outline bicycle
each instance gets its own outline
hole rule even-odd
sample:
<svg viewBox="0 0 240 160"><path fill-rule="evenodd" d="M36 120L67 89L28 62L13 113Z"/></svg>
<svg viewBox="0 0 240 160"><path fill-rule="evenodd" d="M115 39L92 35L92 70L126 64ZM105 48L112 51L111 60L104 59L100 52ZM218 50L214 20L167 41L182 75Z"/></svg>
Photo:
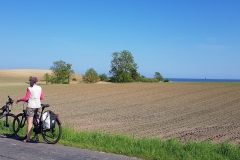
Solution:
<svg viewBox="0 0 240 160"><path fill-rule="evenodd" d="M34 124L33 131L35 133L34 137L36 138L36 134L41 134L45 142L46 142L49 144L53 144L57 143L60 139L62 135L62 129L60 120L58 114L55 114L55 127L53 128L47 128L44 126L42 118L45 113L50 112L52 111L48 110L43 113L44 109L50 106L49 104L41 104L42 108L40 113L40 117L39 121L34 115L33 120ZM14 126L16 126L15 123L19 125L18 126L17 128L14 128L16 137L20 140L26 139L27 137L27 133L26 135L27 129L27 125L25 126L27 120L26 113L25 105L23 103L23 112L18 114L13 122ZM18 122L19 120L19 124ZM38 139L37 140L38 142Z"/></svg>
<svg viewBox="0 0 240 160"><path fill-rule="evenodd" d="M10 113L11 112L10 107L14 102L15 101L11 99L10 96L8 96L8 100L5 105L1 108L2 112L0 114L0 137L5 138L9 138L14 136L15 134L14 129L17 125L18 127L19 121L14 114ZM14 121L15 119L15 123L13 123ZM13 125L15 124L16 126Z"/></svg>

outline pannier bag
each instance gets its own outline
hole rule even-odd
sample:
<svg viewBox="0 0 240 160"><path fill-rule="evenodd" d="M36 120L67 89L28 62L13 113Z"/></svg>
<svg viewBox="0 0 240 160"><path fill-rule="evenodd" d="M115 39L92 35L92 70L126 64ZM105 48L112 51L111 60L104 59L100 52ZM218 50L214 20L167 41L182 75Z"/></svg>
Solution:
<svg viewBox="0 0 240 160"><path fill-rule="evenodd" d="M36 134L40 134L41 133L41 129L40 126L37 126L33 128L33 130Z"/></svg>
<svg viewBox="0 0 240 160"><path fill-rule="evenodd" d="M55 128L56 116L56 114L55 113L51 111L48 111L44 113L43 114L42 116L43 128L48 129L50 129Z"/></svg>

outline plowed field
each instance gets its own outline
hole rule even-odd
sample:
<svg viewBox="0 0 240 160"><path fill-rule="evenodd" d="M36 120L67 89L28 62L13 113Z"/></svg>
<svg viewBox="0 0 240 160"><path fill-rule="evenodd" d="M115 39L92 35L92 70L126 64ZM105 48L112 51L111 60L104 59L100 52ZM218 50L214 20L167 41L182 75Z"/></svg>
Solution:
<svg viewBox="0 0 240 160"><path fill-rule="evenodd" d="M69 126L81 131L100 131L106 133L119 134L123 134L135 137L149 137L167 139L174 137L178 138L181 142L194 141L209 141L214 143L229 142L235 144L240 144L240 83L156 83L152 84L142 83L118 84L84 84L61 85L41 85L44 91L45 98L41 103L50 103L50 109L59 114L63 125ZM0 104L4 105L7 99L8 94L15 99L25 96L26 89L28 85L24 83L20 85L11 85L2 83L0 86ZM13 113L19 113L22 109L22 104L14 104Z"/></svg>

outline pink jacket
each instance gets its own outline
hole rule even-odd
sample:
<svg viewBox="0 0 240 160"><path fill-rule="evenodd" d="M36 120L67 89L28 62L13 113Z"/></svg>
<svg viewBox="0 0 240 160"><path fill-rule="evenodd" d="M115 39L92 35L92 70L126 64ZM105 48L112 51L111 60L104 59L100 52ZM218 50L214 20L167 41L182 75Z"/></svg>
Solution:
<svg viewBox="0 0 240 160"><path fill-rule="evenodd" d="M25 97L18 99L21 101L28 101L29 97L30 99L30 94L31 94L29 89L28 88L25 96ZM41 93L40 100L44 99L44 94L42 89Z"/></svg>

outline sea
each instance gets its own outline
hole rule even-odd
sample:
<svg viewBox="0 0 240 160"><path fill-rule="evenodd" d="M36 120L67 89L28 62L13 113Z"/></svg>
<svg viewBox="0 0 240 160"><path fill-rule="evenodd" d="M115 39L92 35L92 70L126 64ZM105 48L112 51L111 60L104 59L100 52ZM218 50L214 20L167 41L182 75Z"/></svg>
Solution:
<svg viewBox="0 0 240 160"><path fill-rule="evenodd" d="M187 78L167 78L170 79L170 82L240 82L240 79L204 79L206 78L202 79Z"/></svg>

